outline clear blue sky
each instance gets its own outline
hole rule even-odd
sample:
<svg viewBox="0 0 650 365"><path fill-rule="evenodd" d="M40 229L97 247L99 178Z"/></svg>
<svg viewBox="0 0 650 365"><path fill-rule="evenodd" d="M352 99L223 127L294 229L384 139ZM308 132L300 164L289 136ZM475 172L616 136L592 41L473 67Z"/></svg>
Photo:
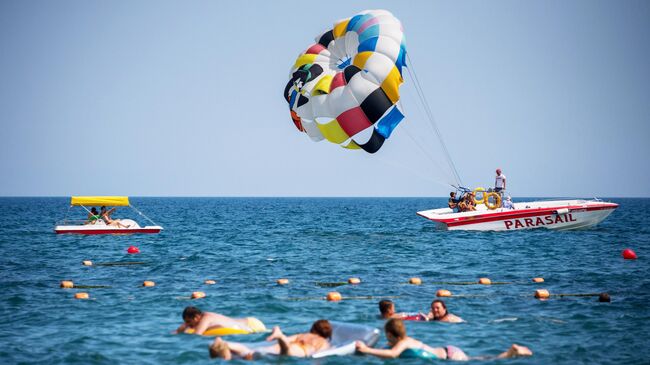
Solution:
<svg viewBox="0 0 650 365"><path fill-rule="evenodd" d="M411 80L407 75L402 99L407 116L378 155L369 156L324 142L314 143L294 128L282 93L295 57L336 21L366 9L387 9L402 21L406 32L408 51L433 113L464 183L470 187L491 185L496 167L502 167L514 196L650 196L650 1L326 1L5 1L0 3L0 195L269 196L445 196L447 174L428 159L409 136L424 137L426 123ZM439 163L445 163L433 134L424 145Z"/></svg>

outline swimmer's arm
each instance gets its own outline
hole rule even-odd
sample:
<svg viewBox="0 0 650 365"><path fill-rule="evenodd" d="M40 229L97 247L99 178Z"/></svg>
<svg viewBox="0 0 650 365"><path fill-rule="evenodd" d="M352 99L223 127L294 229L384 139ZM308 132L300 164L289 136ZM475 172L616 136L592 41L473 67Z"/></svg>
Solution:
<svg viewBox="0 0 650 365"><path fill-rule="evenodd" d="M406 348L405 342L400 342L390 349L377 349L369 347L362 341L356 341L356 347L357 351L363 353L375 356L382 358L397 358Z"/></svg>
<svg viewBox="0 0 650 365"><path fill-rule="evenodd" d="M194 334L199 335L203 335L206 330L210 327L210 319L205 317L208 317L204 315L194 329Z"/></svg>
<svg viewBox="0 0 650 365"><path fill-rule="evenodd" d="M449 322L454 323L459 323L466 322L463 319L455 315L451 314L450 315Z"/></svg>
<svg viewBox="0 0 650 365"><path fill-rule="evenodd" d="M182 333L186 330L187 326L184 322L183 324L182 324L178 327L176 331L172 332L176 334Z"/></svg>

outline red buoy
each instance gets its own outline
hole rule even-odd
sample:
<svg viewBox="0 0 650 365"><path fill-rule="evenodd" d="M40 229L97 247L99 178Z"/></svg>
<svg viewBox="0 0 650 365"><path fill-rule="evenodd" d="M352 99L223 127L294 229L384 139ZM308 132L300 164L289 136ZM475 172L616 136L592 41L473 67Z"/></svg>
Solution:
<svg viewBox="0 0 650 365"><path fill-rule="evenodd" d="M628 248L622 251L622 255L624 259L631 260L637 259L637 257L636 253L632 250Z"/></svg>
<svg viewBox="0 0 650 365"><path fill-rule="evenodd" d="M138 247L134 246L130 246L127 250L128 253L131 254L135 254L140 253L140 251Z"/></svg>

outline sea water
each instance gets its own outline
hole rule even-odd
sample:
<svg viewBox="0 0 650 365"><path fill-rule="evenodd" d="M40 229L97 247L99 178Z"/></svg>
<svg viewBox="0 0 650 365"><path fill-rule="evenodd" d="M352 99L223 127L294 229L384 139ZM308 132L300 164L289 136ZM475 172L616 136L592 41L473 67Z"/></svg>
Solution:
<svg viewBox="0 0 650 365"><path fill-rule="evenodd" d="M0 363L93 364L208 364L208 337L170 334L181 322L181 310L190 305L236 317L256 316L268 326L280 325L287 334L307 331L313 321L322 318L381 327L377 305L381 297L392 297L399 311L426 312L438 289L447 289L456 295L475 295L445 299L449 310L468 322L460 324L407 322L408 334L433 346L454 344L472 355L497 354L513 343L524 344L533 350L534 357L508 360L502 363L566 364L585 363L636 364L650 362L649 199L610 199L621 205L609 218L594 228L579 231L453 232L436 230L433 223L416 215L416 211L443 206L446 199L426 198L132 198L131 202L165 229L155 235L55 235L53 224L67 213L69 198L1 198L0 207ZM420 359L382 360L364 355L321 359L267 359L263 362L337 364L421 363ZM567 297L541 301L533 298L534 290L542 288L554 293L610 293L612 303L599 303L596 297ZM437 282L470 282L482 277L511 284L486 286L441 284ZM82 266L83 259L95 262L138 261L146 264L127 266ZM60 280L72 280L78 285L105 285L111 288L83 289L59 289ZM320 299L334 289L346 297L373 297L330 302ZM362 284L323 288L322 283L344 282L351 277L361 278ZM640 255L638 260L622 260L621 251L630 246ZM261 341L265 335L231 336L240 341ZM77 291L89 292L91 300L72 299ZM204 291L208 297L190 301L192 291ZM139 246L141 254L130 255L125 251L130 245ZM418 286L406 284L410 277L421 277L423 284ZM114 217L128 217L129 208L119 208ZM289 278L290 285L277 286L278 278ZM156 287L141 287L144 280L155 281ZM544 277L545 283L533 284L532 277ZM204 285L206 279L216 280L216 285ZM143 226L147 220L132 215Z"/></svg>

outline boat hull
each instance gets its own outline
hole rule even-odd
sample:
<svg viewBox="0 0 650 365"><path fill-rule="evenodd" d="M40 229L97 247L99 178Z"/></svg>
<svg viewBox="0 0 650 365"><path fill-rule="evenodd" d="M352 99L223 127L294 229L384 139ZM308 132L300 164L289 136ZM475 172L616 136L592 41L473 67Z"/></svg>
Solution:
<svg viewBox="0 0 650 365"><path fill-rule="evenodd" d="M98 221L94 224L76 225L63 224L55 226L55 232L58 234L78 234L89 235L112 234L154 234L159 233L163 228L159 226L149 226L141 227L134 221L130 219L121 219L120 222L123 226L123 227L112 225L107 225L102 222L104 221Z"/></svg>
<svg viewBox="0 0 650 365"><path fill-rule="evenodd" d="M103 228L99 228L79 229L84 227L72 226L57 226L54 231L58 234L78 234L89 235L112 234L154 234L159 233L162 229L162 227L154 226L149 226L142 228L111 228L107 227Z"/></svg>
<svg viewBox="0 0 650 365"><path fill-rule="evenodd" d="M474 212L454 213L448 208L429 210L416 213L435 222L439 228L449 230L503 231L508 231L530 229L541 229L564 230L581 229L591 227L601 222L619 206L617 204L598 201L571 200L564 201L532 202L515 204L516 209L512 210L501 208L494 210L480 209Z"/></svg>

